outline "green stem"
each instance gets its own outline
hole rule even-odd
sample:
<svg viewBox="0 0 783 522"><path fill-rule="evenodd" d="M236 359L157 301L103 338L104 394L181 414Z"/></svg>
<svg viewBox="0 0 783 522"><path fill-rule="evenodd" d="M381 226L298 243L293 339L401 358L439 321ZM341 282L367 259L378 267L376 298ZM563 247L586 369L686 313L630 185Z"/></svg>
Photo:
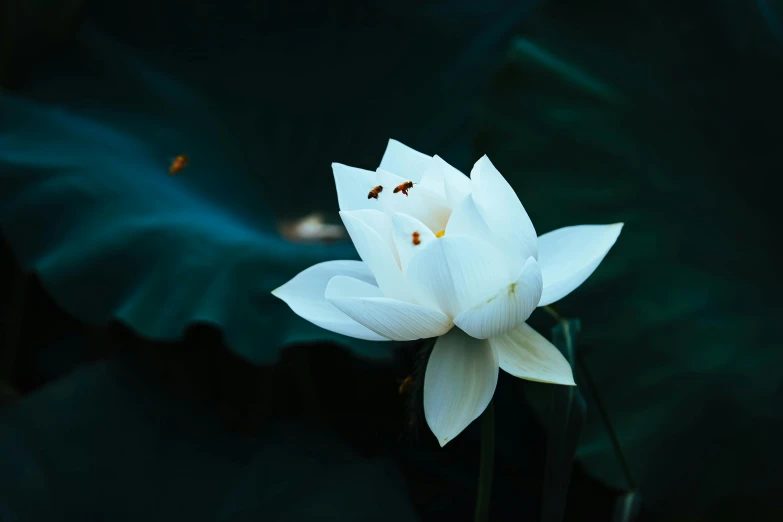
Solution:
<svg viewBox="0 0 783 522"><path fill-rule="evenodd" d="M491 496L493 474L494 456L494 401L490 401L488 406L482 415L482 427L479 476L477 498L474 519L475 522L485 522L489 521L489 512Z"/></svg>
<svg viewBox="0 0 783 522"><path fill-rule="evenodd" d="M615 456L620 464L629 491L634 491L636 488L626 459L608 413L604 406L597 388L588 367L579 353L575 353L574 357L584 376L588 389L592 395L595 405L610 439ZM563 325L567 324L562 316L552 306L545 306L544 310Z"/></svg>
<svg viewBox="0 0 783 522"><path fill-rule="evenodd" d="M544 311L545 311L557 321L561 323L564 319L556 310L552 305L548 305L543 307Z"/></svg>
<svg viewBox="0 0 783 522"><path fill-rule="evenodd" d="M636 488L635 483L632 477L629 466L622 450L620 443L607 412L603 405L602 401L588 368L580 356L577 356L576 359L585 378L585 380L592 395L597 410L603 422L610 439L615 455L621 466L627 485L628 491L634 491Z"/></svg>

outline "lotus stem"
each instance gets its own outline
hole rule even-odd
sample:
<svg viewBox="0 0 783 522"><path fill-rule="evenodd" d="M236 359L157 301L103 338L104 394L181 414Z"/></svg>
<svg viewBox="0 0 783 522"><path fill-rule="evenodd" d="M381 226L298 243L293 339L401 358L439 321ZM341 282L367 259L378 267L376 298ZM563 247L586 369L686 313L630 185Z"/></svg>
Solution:
<svg viewBox="0 0 783 522"><path fill-rule="evenodd" d="M630 471L630 469L621 447L620 443L607 412L603 405L600 395L596 387L590 372L587 366L584 362L581 356L577 353L576 360L584 376L588 388L593 397L596 408L601 418L611 442L615 455L621 466L623 474L627 484L628 491L635 491L636 487Z"/></svg>
<svg viewBox="0 0 783 522"><path fill-rule="evenodd" d="M490 520L489 515L493 475L494 455L494 400L492 400L482 415L482 426L480 460L480 466L477 497L474 519L475 522L487 522Z"/></svg>
<svg viewBox="0 0 783 522"><path fill-rule="evenodd" d="M574 350L574 357L585 379L589 391L593 397L594 402L611 442L615 456L620 464L627 485L628 491L636 491L636 486L628 464L608 413L605 408L597 387L592 377L591 372L578 351ZM556 320L564 324L565 319L551 306L545 306L544 310L548 313Z"/></svg>

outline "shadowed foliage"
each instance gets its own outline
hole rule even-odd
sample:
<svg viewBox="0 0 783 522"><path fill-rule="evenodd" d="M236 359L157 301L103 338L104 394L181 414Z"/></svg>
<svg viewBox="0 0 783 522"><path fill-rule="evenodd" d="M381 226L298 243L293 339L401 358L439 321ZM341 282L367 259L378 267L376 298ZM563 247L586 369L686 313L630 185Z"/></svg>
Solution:
<svg viewBox="0 0 783 522"><path fill-rule="evenodd" d="M781 50L754 3L620 2L607 0L596 3L551 2L524 26L487 98L485 122L478 143L516 188L540 234L567 224L626 222L622 236L594 275L578 290L557 305L563 315L580 317L582 354L595 379L646 504L664 520L730 520L725 503L737 503L749 511L740 518L762 519L779 510L769 491L780 486L781 458L769 436L783 429L780 407L782 355L772 326L780 314L781 279L772 276L777 266L773 225L778 195L767 188L778 171L779 122L783 114ZM603 426L588 393L587 420L577 455L590 472L620 489L626 484Z"/></svg>

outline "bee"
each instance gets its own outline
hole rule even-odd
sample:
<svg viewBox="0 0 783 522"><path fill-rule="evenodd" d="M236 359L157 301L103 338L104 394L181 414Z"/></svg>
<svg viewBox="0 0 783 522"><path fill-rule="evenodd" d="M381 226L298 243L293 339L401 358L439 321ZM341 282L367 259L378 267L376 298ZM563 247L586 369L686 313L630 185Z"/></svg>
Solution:
<svg viewBox="0 0 783 522"><path fill-rule="evenodd" d="M408 196L408 190L409 190L413 187L414 183L411 181L407 181L397 186L393 191L393 193L396 193L401 192L406 196Z"/></svg>
<svg viewBox="0 0 783 522"><path fill-rule="evenodd" d="M181 171L186 167L189 162L189 159L187 155L181 154L183 155L179 155L173 159L169 168L169 175L175 175Z"/></svg>
<svg viewBox="0 0 783 522"><path fill-rule="evenodd" d="M368 195L368 199L378 199L378 196L380 192L382 192L383 188L380 184L371 190Z"/></svg>
<svg viewBox="0 0 783 522"><path fill-rule="evenodd" d="M407 376L402 382L399 386L398 391L399 394L401 395L410 391L411 387L413 384L413 377L411 376Z"/></svg>
<svg viewBox="0 0 783 522"><path fill-rule="evenodd" d="M421 243L420 238L420 234L417 232L413 232L412 235L412 242L414 245L418 245Z"/></svg>

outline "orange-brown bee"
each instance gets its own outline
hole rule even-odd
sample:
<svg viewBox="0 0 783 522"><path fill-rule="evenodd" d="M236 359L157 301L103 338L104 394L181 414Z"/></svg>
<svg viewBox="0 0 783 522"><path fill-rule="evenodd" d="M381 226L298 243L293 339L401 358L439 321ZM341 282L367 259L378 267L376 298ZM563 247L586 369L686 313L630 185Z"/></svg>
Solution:
<svg viewBox="0 0 783 522"><path fill-rule="evenodd" d="M420 234L417 232L413 232L412 235L412 242L414 245L418 245L421 243L420 238Z"/></svg>
<svg viewBox="0 0 783 522"><path fill-rule="evenodd" d="M396 193L401 192L406 196L408 196L408 190L412 188L414 184L412 181L407 181L397 186L393 191L393 193Z"/></svg>
<svg viewBox="0 0 783 522"><path fill-rule="evenodd" d="M371 190L368 195L368 199L378 199L378 196L380 192L382 192L383 188L380 184Z"/></svg>
<svg viewBox="0 0 783 522"><path fill-rule="evenodd" d="M183 154L184 155L179 155L173 159L169 168L169 175L175 175L181 171L186 167L189 162L188 156Z"/></svg>
<svg viewBox="0 0 783 522"><path fill-rule="evenodd" d="M410 389L413 383L413 377L411 376L407 376L402 382L399 386L398 392L400 395L408 392Z"/></svg>

